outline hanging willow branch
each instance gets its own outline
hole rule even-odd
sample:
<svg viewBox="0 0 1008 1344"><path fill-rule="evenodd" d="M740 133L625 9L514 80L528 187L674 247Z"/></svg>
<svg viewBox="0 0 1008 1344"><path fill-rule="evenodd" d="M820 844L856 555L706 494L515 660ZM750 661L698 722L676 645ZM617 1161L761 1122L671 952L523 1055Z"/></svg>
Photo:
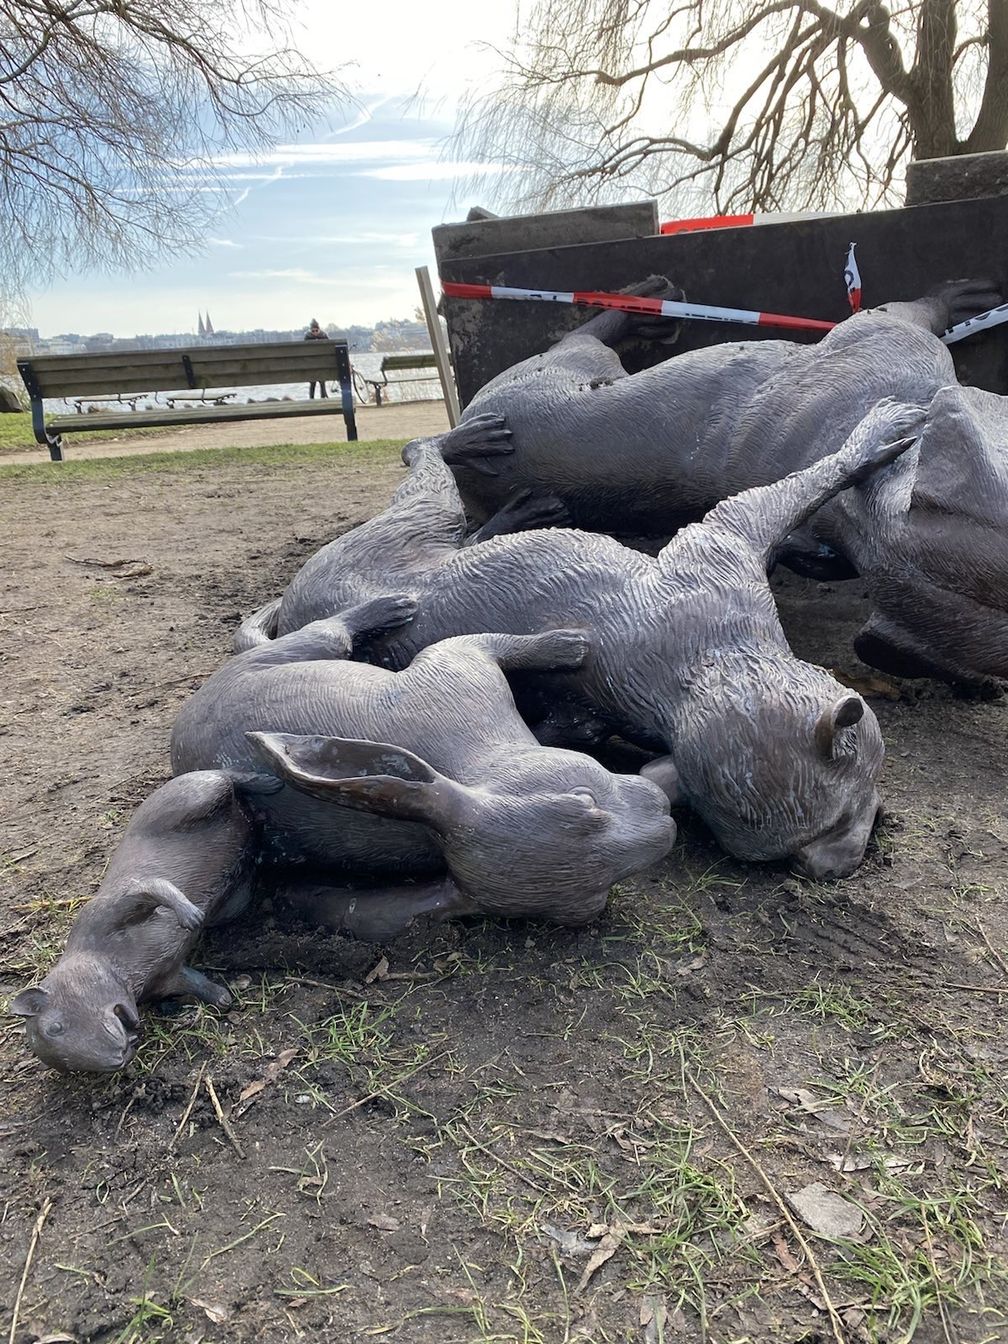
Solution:
<svg viewBox="0 0 1008 1344"><path fill-rule="evenodd" d="M676 7L650 0L536 0L510 51L501 54L504 72L496 89L469 98L455 136L465 156L511 168L497 179L513 204L549 206L630 194L631 189L668 194L680 204L693 196L722 210L812 209L889 201L907 157L933 157L1002 149L1008 144L1008 3L1004 0L908 0L889 9L881 0L850 0L832 5L813 0L685 0Z"/></svg>
<svg viewBox="0 0 1008 1344"><path fill-rule="evenodd" d="M7 294L44 282L68 267L136 268L195 247L228 200L222 189L220 156L224 151L258 150L315 119L345 93L286 43L281 7L241 0L0 0L0 204L4 226L0 236L0 284Z"/></svg>

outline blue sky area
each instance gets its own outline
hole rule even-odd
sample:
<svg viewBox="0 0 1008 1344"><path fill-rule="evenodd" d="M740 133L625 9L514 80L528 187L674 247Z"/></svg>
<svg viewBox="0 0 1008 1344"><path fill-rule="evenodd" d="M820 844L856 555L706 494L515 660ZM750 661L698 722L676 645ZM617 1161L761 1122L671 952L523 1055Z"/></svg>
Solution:
<svg viewBox="0 0 1008 1344"><path fill-rule="evenodd" d="M356 64L345 72L362 106L337 116L326 130L259 157L233 153L220 158L232 207L210 233L204 255L175 260L156 270L132 275L71 275L31 297L30 321L45 335L105 331L123 337L146 333L195 331L198 313L208 310L217 329L297 328L316 316L321 323L368 324L390 317L409 317L419 301L413 267L434 263L429 232L436 223L463 217L470 201L457 196L457 189L472 167L450 161L446 141L453 129L456 101L465 84L494 59L472 44L502 39L502 25L514 15L510 4L474 16L459 0L452 40L446 42L402 0L386 0L382 36L377 65ZM314 31L309 13L307 50Z"/></svg>

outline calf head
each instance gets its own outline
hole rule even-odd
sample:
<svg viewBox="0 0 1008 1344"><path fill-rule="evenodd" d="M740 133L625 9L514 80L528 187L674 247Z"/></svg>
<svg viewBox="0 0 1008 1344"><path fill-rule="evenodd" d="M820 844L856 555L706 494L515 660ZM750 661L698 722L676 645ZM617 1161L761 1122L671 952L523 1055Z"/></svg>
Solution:
<svg viewBox="0 0 1008 1344"><path fill-rule="evenodd" d="M582 754L533 746L516 748L500 771L478 788L445 777L415 755L397 746L333 738L248 734L259 752L285 781L300 790L335 803L425 825L439 837L448 868L461 890L485 911L506 916L538 916L566 924L583 923L601 911L613 883L665 856L674 841L675 831L667 799L656 785L638 776L617 776Z"/></svg>
<svg viewBox="0 0 1008 1344"><path fill-rule="evenodd" d="M732 855L751 860L790 859L799 872L817 878L847 876L861 863L879 809L878 780L885 752L877 719L864 701L821 670L793 659L775 658L739 669L728 659L707 670L694 686L674 732L674 768L657 764L648 771L676 800L688 801Z"/></svg>
<svg viewBox="0 0 1008 1344"><path fill-rule="evenodd" d="M30 1048L45 1063L58 1071L113 1072L131 1061L136 1049L140 1022L134 997L107 961L99 955L83 952L66 954L40 985L22 991L10 1002L9 1011L26 1018L25 1033Z"/></svg>

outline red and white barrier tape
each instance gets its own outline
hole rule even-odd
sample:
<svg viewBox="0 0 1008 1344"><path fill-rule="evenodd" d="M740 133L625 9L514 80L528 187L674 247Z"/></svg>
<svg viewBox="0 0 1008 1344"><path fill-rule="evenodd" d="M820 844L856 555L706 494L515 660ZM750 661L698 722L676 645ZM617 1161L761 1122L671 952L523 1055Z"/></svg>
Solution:
<svg viewBox="0 0 1008 1344"><path fill-rule="evenodd" d="M444 281L442 287L445 297L461 299L503 299L550 302L597 307L629 312L687 319L823 332L831 330L836 323L772 313L597 291L551 291ZM956 324L940 337L945 344L952 344L984 330L1008 323L1008 303Z"/></svg>
<svg viewBox="0 0 1008 1344"><path fill-rule="evenodd" d="M946 330L940 339L945 343L951 344L984 330L1008 323L1008 302L961 322Z"/></svg>
<svg viewBox="0 0 1008 1344"><path fill-rule="evenodd" d="M635 313L688 319L822 332L830 331L836 323L772 313L597 291L554 291L451 282L441 284L446 297L464 299L503 299L551 302L606 308Z"/></svg>

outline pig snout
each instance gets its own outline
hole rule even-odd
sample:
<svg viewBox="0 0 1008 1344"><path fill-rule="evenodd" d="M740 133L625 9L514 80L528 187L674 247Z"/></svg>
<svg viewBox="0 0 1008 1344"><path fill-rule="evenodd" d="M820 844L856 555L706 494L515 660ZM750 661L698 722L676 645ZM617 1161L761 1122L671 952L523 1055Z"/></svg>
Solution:
<svg viewBox="0 0 1008 1344"><path fill-rule="evenodd" d="M81 1006L68 1004L27 1024L26 1033L33 1052L48 1066L60 1072L111 1073L125 1067L135 1055L139 1040L139 1019L134 1005L124 1000L107 1007L96 1013Z"/></svg>
<svg viewBox="0 0 1008 1344"><path fill-rule="evenodd" d="M860 865L880 810L880 799L876 793L869 804L853 819L846 818L827 832L796 851L792 858L792 866L799 875L817 880L842 878L850 875Z"/></svg>

